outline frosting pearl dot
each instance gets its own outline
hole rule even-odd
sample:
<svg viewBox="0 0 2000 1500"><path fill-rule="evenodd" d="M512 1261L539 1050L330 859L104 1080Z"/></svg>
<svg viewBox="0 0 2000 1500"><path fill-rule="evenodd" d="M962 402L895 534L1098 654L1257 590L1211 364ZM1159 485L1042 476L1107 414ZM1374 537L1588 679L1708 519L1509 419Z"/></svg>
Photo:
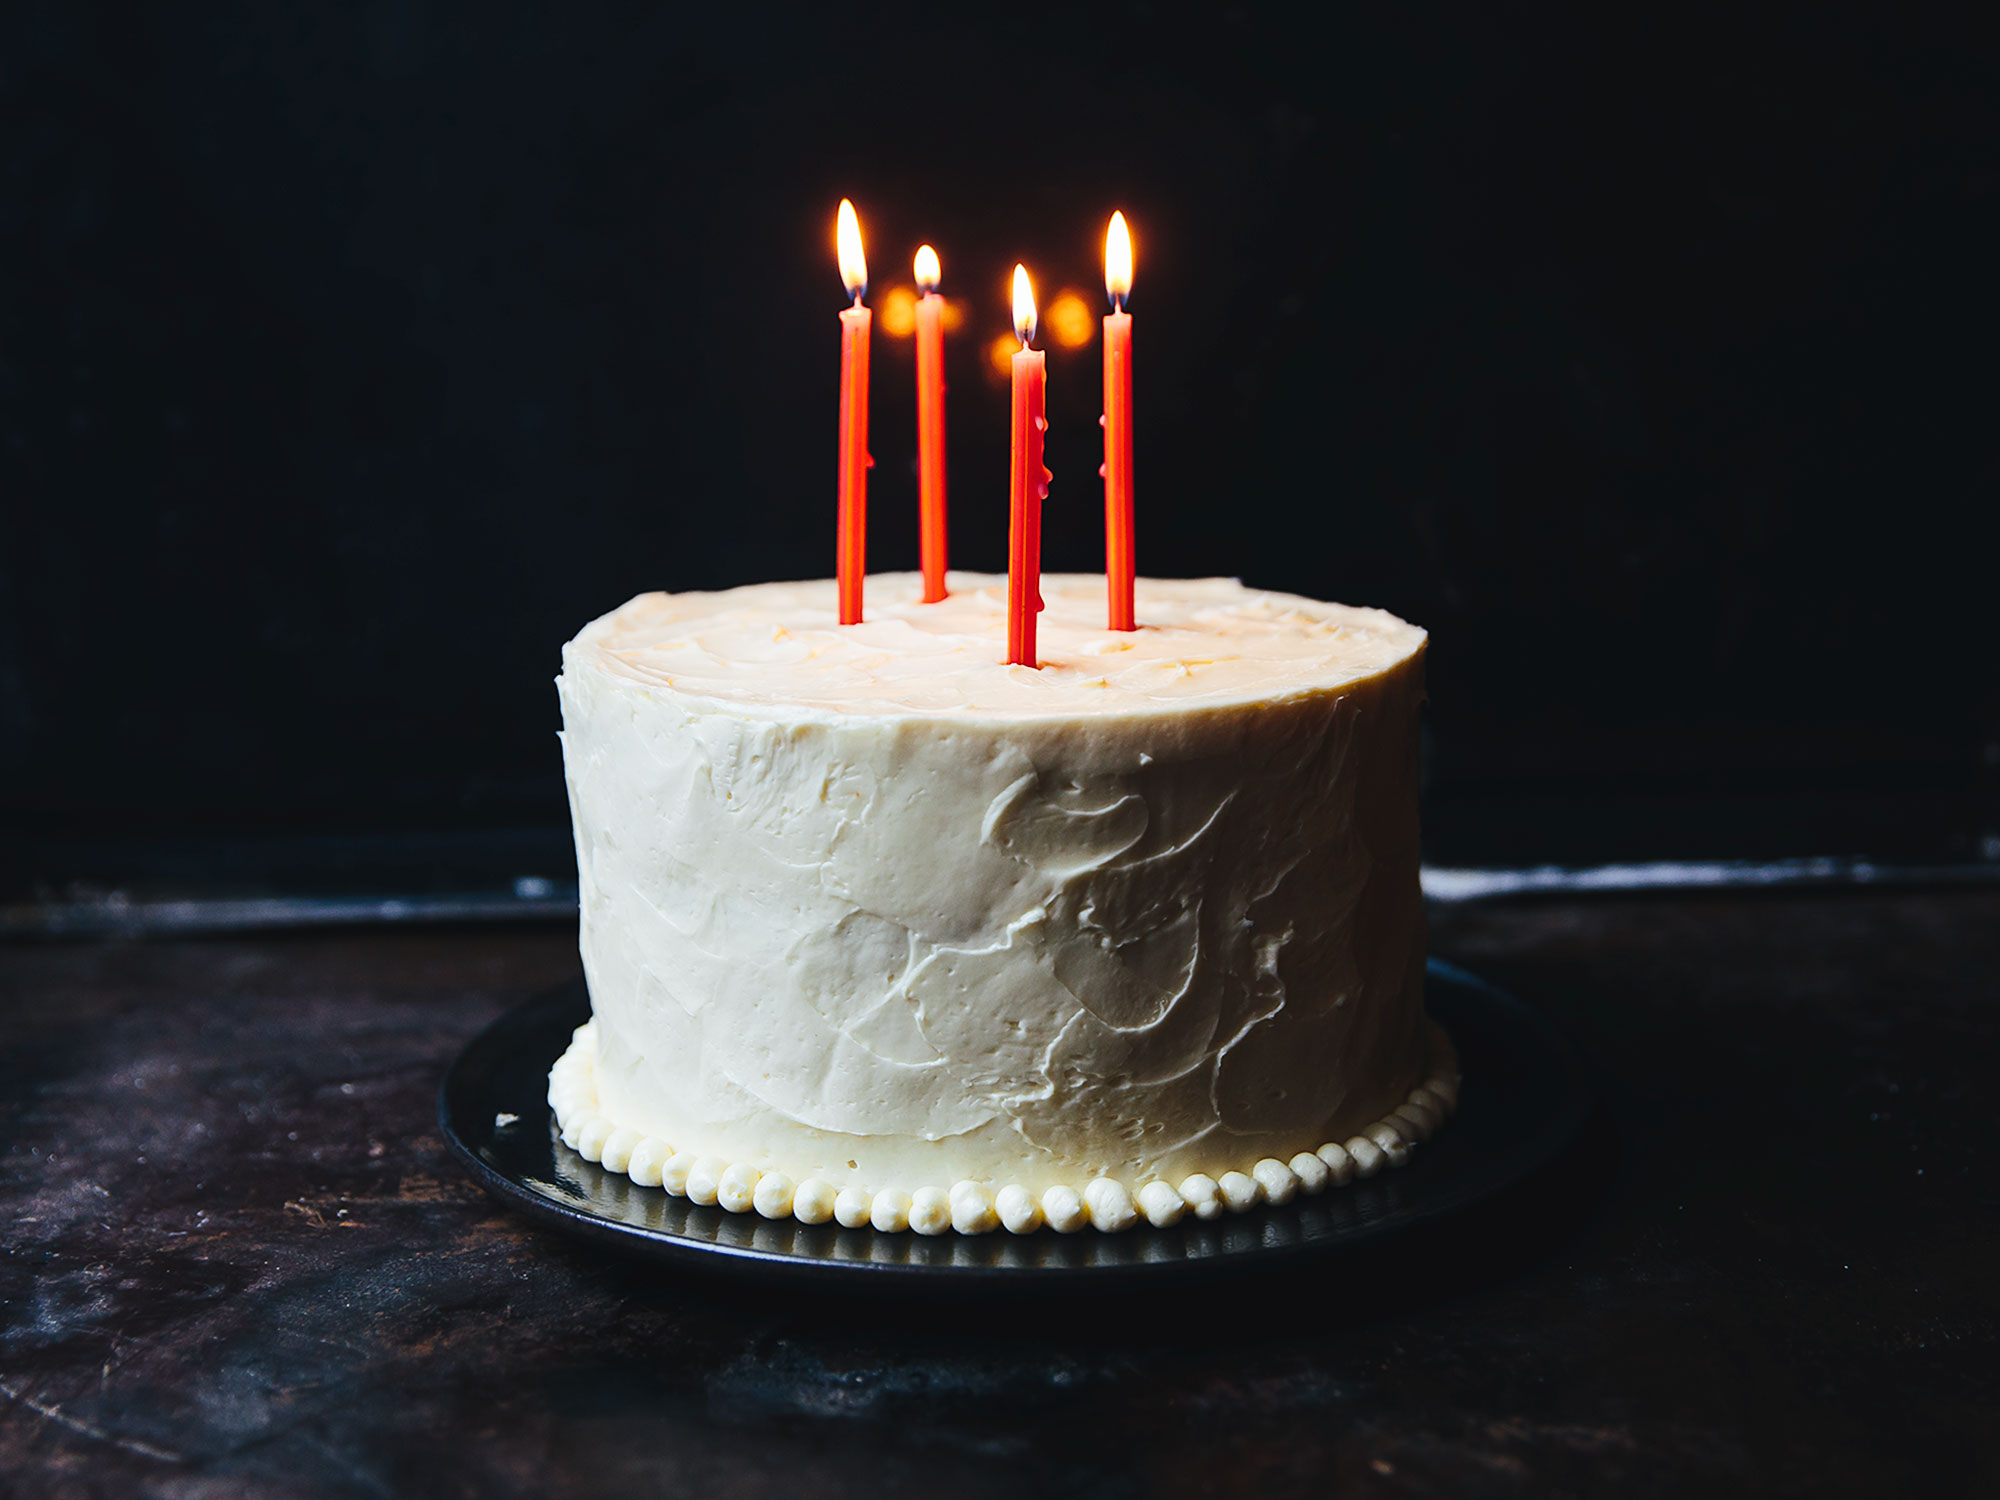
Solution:
<svg viewBox="0 0 2000 1500"><path fill-rule="evenodd" d="M923 1187L911 1196L908 1212L909 1227L921 1235L939 1235L952 1228L952 1213L949 1196L945 1190L934 1187Z"/></svg>
<svg viewBox="0 0 2000 1500"><path fill-rule="evenodd" d="M1342 1186L1353 1180L1357 1173L1357 1165L1345 1147L1338 1143L1328 1142L1319 1147L1316 1154L1329 1170L1329 1186Z"/></svg>
<svg viewBox="0 0 2000 1500"><path fill-rule="evenodd" d="M1390 1115L1391 1121L1412 1138L1413 1143L1421 1143L1434 1135L1441 1120L1427 1108L1414 1103L1407 1102Z"/></svg>
<svg viewBox="0 0 2000 1500"><path fill-rule="evenodd" d="M595 1116L586 1121L578 1133L578 1139L574 1149L588 1161L596 1162L601 1159L603 1146L612 1133L612 1127L609 1121Z"/></svg>
<svg viewBox="0 0 2000 1500"><path fill-rule="evenodd" d="M686 1194L691 1201L704 1206L714 1205L718 1200L721 1177L726 1168L717 1158L700 1156L689 1169L686 1178Z"/></svg>
<svg viewBox="0 0 2000 1500"><path fill-rule="evenodd" d="M692 1153L680 1152L672 1154L661 1166L660 1186L671 1194L677 1196L685 1196L687 1179L697 1159Z"/></svg>
<svg viewBox="0 0 2000 1500"><path fill-rule="evenodd" d="M1047 1189L1042 1196L1041 1207L1046 1224L1059 1233L1074 1233L1086 1227L1089 1221L1083 1200L1072 1187L1058 1185Z"/></svg>
<svg viewBox="0 0 2000 1500"><path fill-rule="evenodd" d="M950 1193L951 1224L956 1231L963 1234L983 1234L997 1228L1001 1222L992 1195L977 1183L963 1180L953 1186Z"/></svg>
<svg viewBox="0 0 2000 1500"><path fill-rule="evenodd" d="M792 1213L801 1223L812 1225L823 1223L834 1216L837 1194L832 1185L817 1177L811 1177L800 1183L793 1194Z"/></svg>
<svg viewBox="0 0 2000 1500"><path fill-rule="evenodd" d="M900 1232L910 1227L911 1197L898 1190L890 1190L874 1195L868 1222L878 1231L888 1233Z"/></svg>
<svg viewBox="0 0 2000 1500"><path fill-rule="evenodd" d="M1274 1158L1265 1158L1256 1163L1251 1173L1263 1188L1266 1202L1281 1206L1289 1203L1296 1197L1300 1183L1299 1177L1288 1165Z"/></svg>
<svg viewBox="0 0 2000 1500"><path fill-rule="evenodd" d="M608 1171L627 1172L632 1151L641 1139L635 1131L625 1128L613 1130L603 1143L600 1154L601 1163Z"/></svg>
<svg viewBox="0 0 2000 1500"><path fill-rule="evenodd" d="M1164 1229L1178 1223L1187 1211L1187 1205L1179 1192L1166 1182L1156 1180L1143 1185L1138 1196L1138 1207L1150 1224Z"/></svg>
<svg viewBox="0 0 2000 1500"><path fill-rule="evenodd" d="M1108 1178L1097 1178L1087 1185L1084 1196L1092 1224L1101 1231L1115 1233L1131 1228L1138 1220L1139 1215L1128 1190L1122 1182Z"/></svg>
<svg viewBox="0 0 2000 1500"><path fill-rule="evenodd" d="M1410 1153L1410 1143L1392 1122L1386 1120L1378 1123L1364 1133L1379 1147L1392 1165L1400 1166L1406 1162Z"/></svg>
<svg viewBox="0 0 2000 1500"><path fill-rule="evenodd" d="M1216 1180L1205 1174L1193 1174L1183 1180L1178 1191L1184 1202L1198 1220L1207 1221L1218 1217L1225 1211L1226 1206Z"/></svg>
<svg viewBox="0 0 2000 1500"><path fill-rule="evenodd" d="M851 1186L838 1191L833 1207L834 1218L844 1227L857 1228L869 1224L871 1220L872 1201L869 1195Z"/></svg>
<svg viewBox="0 0 2000 1500"><path fill-rule="evenodd" d="M718 1179L716 1202L730 1212L741 1213L750 1211L754 1207L756 1189L762 1177L758 1170L745 1164L736 1164L727 1167Z"/></svg>
<svg viewBox="0 0 2000 1500"><path fill-rule="evenodd" d="M1231 1212L1241 1213L1255 1207L1262 1199L1264 1188L1253 1176L1233 1171L1224 1174L1218 1181L1218 1186L1224 1202Z"/></svg>
<svg viewBox="0 0 2000 1500"><path fill-rule="evenodd" d="M1459 1094L1459 1085L1455 1077L1441 1075L1427 1080L1423 1087L1440 1101L1447 1116L1456 1111Z"/></svg>
<svg viewBox="0 0 2000 1500"><path fill-rule="evenodd" d="M1450 1111L1444 1108L1444 1100L1432 1093L1426 1084L1418 1084L1410 1093L1410 1103L1419 1104L1437 1116L1441 1123Z"/></svg>
<svg viewBox="0 0 2000 1500"><path fill-rule="evenodd" d="M1302 1152L1292 1158L1289 1164L1291 1170L1298 1180L1298 1191L1308 1196L1315 1196L1321 1193L1328 1187L1331 1174L1327 1165L1316 1153Z"/></svg>
<svg viewBox="0 0 2000 1500"><path fill-rule="evenodd" d="M1386 1163L1387 1159L1374 1141L1365 1136L1356 1136L1345 1142L1345 1150L1352 1160L1356 1176L1363 1178L1373 1177Z"/></svg>
<svg viewBox="0 0 2000 1500"><path fill-rule="evenodd" d="M650 1187L660 1185L662 1165L671 1154L670 1146L656 1138L643 1138L632 1150L625 1171L637 1185Z"/></svg>
<svg viewBox="0 0 2000 1500"><path fill-rule="evenodd" d="M995 1198L995 1208L1001 1223L1011 1234L1032 1234L1043 1225L1044 1217L1040 1203L1024 1186L1011 1184L1002 1188Z"/></svg>
<svg viewBox="0 0 2000 1500"><path fill-rule="evenodd" d="M795 1185L787 1175L781 1172L771 1172L763 1175L757 1183L752 1202L756 1212L764 1218L774 1220L789 1217L793 1212Z"/></svg>

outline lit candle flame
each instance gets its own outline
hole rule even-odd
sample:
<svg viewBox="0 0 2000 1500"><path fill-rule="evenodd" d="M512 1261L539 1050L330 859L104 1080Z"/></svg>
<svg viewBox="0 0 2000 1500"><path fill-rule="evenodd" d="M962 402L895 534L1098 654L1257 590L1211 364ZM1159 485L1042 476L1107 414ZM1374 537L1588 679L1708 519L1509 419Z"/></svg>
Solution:
<svg viewBox="0 0 2000 1500"><path fill-rule="evenodd" d="M936 251L926 243L917 250L914 262L914 279L920 292L927 295L936 291L941 281L941 266Z"/></svg>
<svg viewBox="0 0 2000 1500"><path fill-rule="evenodd" d="M1122 212L1114 211L1107 233L1105 248L1105 285L1115 310L1122 311L1131 289L1133 274L1133 257L1130 235Z"/></svg>
<svg viewBox="0 0 2000 1500"><path fill-rule="evenodd" d="M867 272L858 220L850 200L843 198L839 207L836 236L838 259L841 277L850 296L857 305L861 302L867 288Z"/></svg>
<svg viewBox="0 0 2000 1500"><path fill-rule="evenodd" d="M1016 335L1024 349L1032 344L1036 329L1036 309L1033 290L1024 265L1016 264L1013 277L1013 321Z"/></svg>

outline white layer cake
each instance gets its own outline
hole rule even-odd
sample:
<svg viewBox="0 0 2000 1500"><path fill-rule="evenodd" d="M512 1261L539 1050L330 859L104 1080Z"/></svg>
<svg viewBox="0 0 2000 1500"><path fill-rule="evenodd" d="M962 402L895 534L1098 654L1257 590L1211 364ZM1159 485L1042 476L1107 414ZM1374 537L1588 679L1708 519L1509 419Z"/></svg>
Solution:
<svg viewBox="0 0 2000 1500"><path fill-rule="evenodd" d="M1045 576L1039 670L1005 665L1006 579L954 573L947 601L924 605L917 575L871 575L865 624L840 627L831 580L641 597L589 625L563 649L563 745L581 881L581 946L594 1014L552 1076L551 1100L568 1143L633 1178L734 1208L891 1228L1109 1228L1240 1208L1372 1171L1433 1131L1455 1099L1456 1066L1423 1010L1424 933L1418 881L1417 743L1426 634L1390 615L1210 580L1138 582L1139 631L1107 632L1101 575Z"/></svg>

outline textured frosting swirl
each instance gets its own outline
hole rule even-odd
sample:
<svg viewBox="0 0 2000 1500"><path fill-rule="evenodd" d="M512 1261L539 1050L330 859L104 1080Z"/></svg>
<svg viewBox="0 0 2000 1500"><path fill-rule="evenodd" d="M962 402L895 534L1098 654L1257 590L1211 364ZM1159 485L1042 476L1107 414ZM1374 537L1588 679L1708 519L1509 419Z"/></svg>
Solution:
<svg viewBox="0 0 2000 1500"><path fill-rule="evenodd" d="M1137 581L1138 631L1113 633L1105 628L1105 586L1101 575L1044 575L1039 670L1005 664L1006 582L1003 576L953 573L945 601L922 604L919 574L870 575L864 623L840 627L832 581L761 584L717 592L643 595L587 628L577 640L603 671L752 712L789 716L805 710L845 716L911 713L1011 717L1132 715L1330 690L1376 675L1410 656L1425 633L1384 612L1247 588L1230 579Z"/></svg>

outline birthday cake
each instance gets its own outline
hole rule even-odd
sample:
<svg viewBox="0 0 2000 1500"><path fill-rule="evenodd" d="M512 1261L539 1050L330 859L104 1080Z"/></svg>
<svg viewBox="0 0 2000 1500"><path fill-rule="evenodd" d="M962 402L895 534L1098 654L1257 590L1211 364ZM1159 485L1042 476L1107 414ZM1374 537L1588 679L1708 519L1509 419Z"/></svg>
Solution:
<svg viewBox="0 0 2000 1500"><path fill-rule="evenodd" d="M1231 580L1138 581L1138 631L1107 631L1103 576L1044 576L1039 669L1004 664L1006 578L953 573L945 601L923 604L917 575L871 575L865 624L839 626L831 580L640 597L588 625L562 652L563 747L581 884L581 948L593 1012L551 1074L549 1099L566 1144L636 1182L744 1213L929 1233L1164 1225L1318 1192L1404 1161L1456 1105L1458 1071L1448 1042L1423 1011L1424 927L1418 880L1417 746L1426 634L1386 613L1251 589Z"/></svg>

